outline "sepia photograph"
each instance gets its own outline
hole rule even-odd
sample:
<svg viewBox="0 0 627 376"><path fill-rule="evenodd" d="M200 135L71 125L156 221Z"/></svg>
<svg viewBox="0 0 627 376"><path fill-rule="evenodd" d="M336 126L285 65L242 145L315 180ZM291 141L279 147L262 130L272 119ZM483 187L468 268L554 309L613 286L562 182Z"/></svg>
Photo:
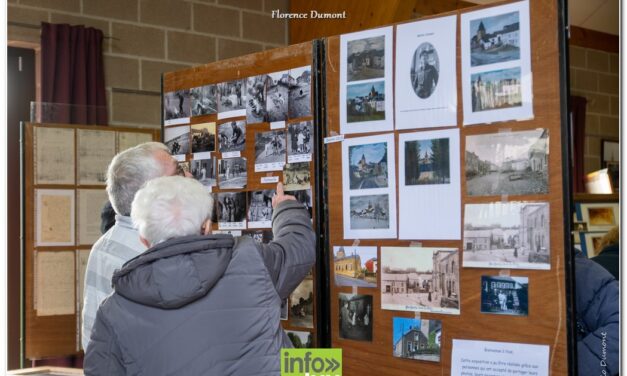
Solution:
<svg viewBox="0 0 627 376"><path fill-rule="evenodd" d="M215 146L216 130L216 123L212 122L213 123L209 123L195 124L191 125L192 143L192 153L208 152L212 152L216 150Z"/></svg>
<svg viewBox="0 0 627 376"><path fill-rule="evenodd" d="M606 207L591 207L587 208L588 215L588 219L591 226L612 226L616 225L614 215L614 211L612 206L608 206Z"/></svg>
<svg viewBox="0 0 627 376"><path fill-rule="evenodd" d="M357 246L334 246L334 263L333 267L336 286L353 286L367 288L377 288L378 261L377 256L377 247Z"/></svg>
<svg viewBox="0 0 627 376"><path fill-rule="evenodd" d="M405 141L405 185L451 184L450 173L449 138L436 138L438 139L417 140Z"/></svg>
<svg viewBox="0 0 627 376"><path fill-rule="evenodd" d="M374 195L354 196L350 197L350 228L354 230L357 229L363 230L370 229L386 229L390 227L389 206L389 198L388 194L383 194L379 195Z"/></svg>
<svg viewBox="0 0 627 376"><path fill-rule="evenodd" d="M550 240L549 204L545 202L494 202L486 204L465 204L463 242L464 248L463 257L464 267L494 268L501 267L516 269L538 269L549 270L551 263Z"/></svg>
<svg viewBox="0 0 627 376"><path fill-rule="evenodd" d="M221 189L242 189L246 187L247 181L247 162L246 158L235 157L237 158L220 159L218 163L219 187Z"/></svg>
<svg viewBox="0 0 627 376"><path fill-rule="evenodd" d="M313 133L313 125L311 120L289 124L287 128L287 153L288 163L301 162L308 162L312 160L314 134Z"/></svg>
<svg viewBox="0 0 627 376"><path fill-rule="evenodd" d="M508 276L482 276L481 281L482 285L481 290L481 313L518 316L528 316L528 277Z"/></svg>
<svg viewBox="0 0 627 376"><path fill-rule="evenodd" d="M184 161L180 162L177 162L177 169L178 171L182 171L184 173L191 173L190 169L191 169L189 161Z"/></svg>
<svg viewBox="0 0 627 376"><path fill-rule="evenodd" d="M379 78L383 78L385 74L385 35L349 41L347 44L347 82Z"/></svg>
<svg viewBox="0 0 627 376"><path fill-rule="evenodd" d="M266 75L258 75L256 76L248 77L246 87L247 93L246 100L246 120L248 124L261 123L266 120Z"/></svg>
<svg viewBox="0 0 627 376"><path fill-rule="evenodd" d="M260 244L267 244L273 240L273 235L272 230L246 230L248 231L243 231L243 235L248 236L249 236L256 242ZM287 313L287 309L286 307L286 311Z"/></svg>
<svg viewBox="0 0 627 376"><path fill-rule="evenodd" d="M311 65L289 69L289 100L288 102L289 118L293 119L298 118L312 116L311 105Z"/></svg>
<svg viewBox="0 0 627 376"><path fill-rule="evenodd" d="M282 170L286 159L286 136L284 130L273 130L275 131L259 132L255 133L255 171L278 171Z"/></svg>
<svg viewBox="0 0 627 376"><path fill-rule="evenodd" d="M165 114L164 117L164 125L170 125L183 124L189 121L191 110L191 99L189 90L178 90L180 91L164 93L164 103L163 105Z"/></svg>
<svg viewBox="0 0 627 376"><path fill-rule="evenodd" d="M267 74L266 79L266 91L267 95L266 100L266 105L267 121L270 122L285 121L288 117L289 75L288 71L281 71L283 72L278 72Z"/></svg>
<svg viewBox="0 0 627 376"><path fill-rule="evenodd" d="M199 116L204 115L213 114L217 113L217 103L218 93L217 86L213 84L205 85L206 86L196 87L191 89L192 116Z"/></svg>
<svg viewBox="0 0 627 376"><path fill-rule="evenodd" d="M489 64L500 63L520 59L520 37L519 32L520 28L519 13L520 12L516 11L489 17L480 18L470 21L470 45L471 57L470 62L473 67Z"/></svg>
<svg viewBox="0 0 627 376"><path fill-rule="evenodd" d="M246 228L246 192L217 192L216 210L219 227L225 225L224 228ZM231 226L227 224L238 224Z"/></svg>
<svg viewBox="0 0 627 376"><path fill-rule="evenodd" d="M363 122L372 121L385 120L386 116L385 93L385 80L373 82L352 84L347 86L346 93L346 105L347 123Z"/></svg>
<svg viewBox="0 0 627 376"><path fill-rule="evenodd" d="M286 330L286 333L290 340L294 348L312 348L313 346L312 336L311 332L300 331Z"/></svg>
<svg viewBox="0 0 627 376"><path fill-rule="evenodd" d="M343 293L339 293L339 338L363 341L372 341L373 323L373 299L372 295L351 294Z"/></svg>
<svg viewBox="0 0 627 376"><path fill-rule="evenodd" d="M216 178L216 158L209 158L207 159L196 159L191 161L191 170L190 172L194 178L200 182L203 186L208 187L214 187L217 185Z"/></svg>
<svg viewBox="0 0 627 376"><path fill-rule="evenodd" d="M175 127L168 127L164 128L164 144L169 148L171 155L182 155L186 154L190 152L190 126L179 126Z"/></svg>
<svg viewBox="0 0 627 376"><path fill-rule="evenodd" d="M298 190L310 188L311 186L310 166L309 162L300 162L298 163L289 163L284 166L283 175L283 182L285 190Z"/></svg>
<svg viewBox="0 0 627 376"><path fill-rule="evenodd" d="M388 167L387 152L388 146L386 142L381 142L377 143L349 146L349 152L350 190L357 189L385 188L388 187Z"/></svg>
<svg viewBox="0 0 627 376"><path fill-rule="evenodd" d="M396 247L381 247L381 303L382 309L390 310L460 314L459 258L458 250L454 248L397 247Z"/></svg>
<svg viewBox="0 0 627 376"><path fill-rule="evenodd" d="M290 303L289 315L291 326L309 328L313 328L313 311L314 307L313 278L306 277L291 294L289 299Z"/></svg>
<svg viewBox="0 0 627 376"><path fill-rule="evenodd" d="M424 99L429 98L435 90L438 84L440 68L438 54L434 46L428 42L422 42L416 49L413 56L410 73L411 84L415 93L419 98Z"/></svg>
<svg viewBox="0 0 627 376"><path fill-rule="evenodd" d="M284 194L294 196L304 207L309 213L310 217L312 217L313 209L312 198L312 194L311 189L300 190L293 191L285 190Z"/></svg>
<svg viewBox="0 0 627 376"><path fill-rule="evenodd" d="M432 320L413 318L397 317L393 317L393 355L400 358L436 362L440 361L442 333L442 324L441 320Z"/></svg>
<svg viewBox="0 0 627 376"><path fill-rule="evenodd" d="M471 97L472 111L476 112L494 110L522 106L521 71L519 67L512 68L485 72L478 73L470 75Z"/></svg>
<svg viewBox="0 0 627 376"><path fill-rule="evenodd" d="M218 108L218 112L221 113L239 110L246 110L246 95L245 80L241 79L218 84L219 99Z"/></svg>
<svg viewBox="0 0 627 376"><path fill-rule="evenodd" d="M272 203L272 198L275 193L274 189L254 191L248 192L248 200L249 204L248 213L248 228L272 228L272 216L273 212Z"/></svg>
<svg viewBox="0 0 627 376"><path fill-rule="evenodd" d="M245 149L246 133L246 124L244 120L239 120L237 121L232 121L224 123L218 125L218 133L219 151L224 154L225 153L240 152Z"/></svg>
<svg viewBox="0 0 627 376"><path fill-rule="evenodd" d="M467 195L472 196L544 194L548 192L548 152L549 140L548 129L537 129L528 131L506 132L466 136L465 170Z"/></svg>

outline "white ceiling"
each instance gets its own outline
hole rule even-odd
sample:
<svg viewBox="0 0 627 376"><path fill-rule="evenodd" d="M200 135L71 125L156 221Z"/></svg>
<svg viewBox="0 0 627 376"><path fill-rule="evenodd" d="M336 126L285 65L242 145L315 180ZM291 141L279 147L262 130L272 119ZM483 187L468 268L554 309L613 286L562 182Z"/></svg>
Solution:
<svg viewBox="0 0 627 376"><path fill-rule="evenodd" d="M611 34L619 35L619 0L567 0L569 13L569 18L570 24L584 28ZM475 3L482 4L486 4L496 2L496 0L469 0ZM551 1L549 0L536 0L539 1Z"/></svg>

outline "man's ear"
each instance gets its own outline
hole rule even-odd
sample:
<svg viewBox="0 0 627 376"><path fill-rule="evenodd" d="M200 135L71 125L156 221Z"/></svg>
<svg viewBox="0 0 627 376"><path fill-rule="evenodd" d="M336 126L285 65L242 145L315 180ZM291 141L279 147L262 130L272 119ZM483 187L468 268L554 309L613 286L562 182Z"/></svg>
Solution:
<svg viewBox="0 0 627 376"><path fill-rule="evenodd" d="M139 238L140 238L140 242L146 246L148 248L152 247L151 246L149 242L144 238L140 235Z"/></svg>
<svg viewBox="0 0 627 376"><path fill-rule="evenodd" d="M211 225L212 223L210 219L207 219L203 224L201 229L202 235L207 235L211 234Z"/></svg>

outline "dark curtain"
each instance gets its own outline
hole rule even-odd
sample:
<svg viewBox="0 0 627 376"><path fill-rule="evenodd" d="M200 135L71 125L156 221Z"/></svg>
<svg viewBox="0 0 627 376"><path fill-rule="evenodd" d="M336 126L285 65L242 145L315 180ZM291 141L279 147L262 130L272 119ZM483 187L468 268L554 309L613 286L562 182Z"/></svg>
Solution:
<svg viewBox="0 0 627 376"><path fill-rule="evenodd" d="M41 41L42 65L42 95L41 118L42 122L107 125L107 116L102 49L103 34L100 30L79 25L57 24L42 23Z"/></svg>
<svg viewBox="0 0 627 376"><path fill-rule="evenodd" d="M571 167L572 165L573 193L585 193L584 155L585 141L585 128L586 108L587 102L586 98L577 96L571 96L569 113L570 117L570 128L572 144Z"/></svg>

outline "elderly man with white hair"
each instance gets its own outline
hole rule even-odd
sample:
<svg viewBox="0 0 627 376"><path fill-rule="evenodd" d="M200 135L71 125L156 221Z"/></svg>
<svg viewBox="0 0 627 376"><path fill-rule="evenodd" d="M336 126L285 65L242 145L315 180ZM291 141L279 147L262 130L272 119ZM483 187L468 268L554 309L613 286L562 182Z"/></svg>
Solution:
<svg viewBox="0 0 627 376"><path fill-rule="evenodd" d="M211 233L211 216L214 205L211 196L198 181L178 177L165 177L151 180L137 194L132 206L131 217L139 232L142 241L149 249L124 265L113 277L114 293L103 302L98 312L84 364L85 375L280 375L280 348L292 347L280 324L281 301L289 296L306 276L315 262L315 237L308 212L294 197L285 195L281 182L277 186L277 192L272 201L274 209L272 224L274 239L270 244L258 244L251 238Z"/></svg>
<svg viewBox="0 0 627 376"><path fill-rule="evenodd" d="M93 246L91 250L85 274L84 299L82 318L82 348L87 348L93 325L99 305L113 290L111 286L111 280L114 270L119 269L127 261L145 251L146 247L140 242L137 230L133 228L130 217L132 203L136 193L146 182L157 177L174 175L180 173L177 163L170 154L168 149L164 144L156 142L147 142L121 152L115 156L108 167L107 176L107 191L110 203L115 211L115 225L106 232Z"/></svg>

